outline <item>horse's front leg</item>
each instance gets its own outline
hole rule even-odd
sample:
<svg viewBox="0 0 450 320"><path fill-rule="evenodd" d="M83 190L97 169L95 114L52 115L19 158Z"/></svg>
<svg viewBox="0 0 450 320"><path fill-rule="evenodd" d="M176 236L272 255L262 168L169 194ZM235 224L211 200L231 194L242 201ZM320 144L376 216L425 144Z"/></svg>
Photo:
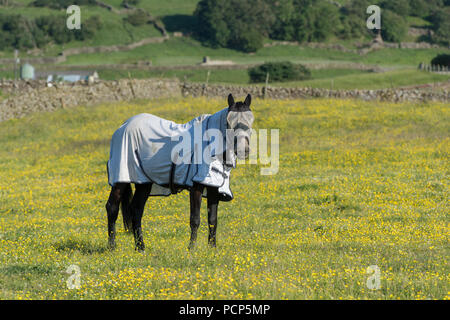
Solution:
<svg viewBox="0 0 450 320"><path fill-rule="evenodd" d="M218 208L219 198L218 188L208 187L207 190L207 199L208 219L209 233L208 240L208 244L213 247L216 247L216 241L217 219L217 212Z"/></svg>
<svg viewBox="0 0 450 320"><path fill-rule="evenodd" d="M200 210L204 186L199 184L194 184L190 191L190 219L191 235L190 239L189 250L193 248L197 239L197 233L200 223Z"/></svg>
<svg viewBox="0 0 450 320"><path fill-rule="evenodd" d="M135 240L135 249L139 251L144 251L145 249L143 238L141 222L145 205L151 191L152 184L136 184L136 189L131 203L132 219L132 224L133 232Z"/></svg>

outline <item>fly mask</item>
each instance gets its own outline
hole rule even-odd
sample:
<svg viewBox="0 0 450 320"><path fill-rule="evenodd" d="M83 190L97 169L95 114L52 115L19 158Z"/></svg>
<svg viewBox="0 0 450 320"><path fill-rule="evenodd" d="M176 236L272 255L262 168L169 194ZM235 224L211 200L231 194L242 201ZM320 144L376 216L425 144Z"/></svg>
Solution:
<svg viewBox="0 0 450 320"><path fill-rule="evenodd" d="M249 94L243 103L239 102L235 103L232 95L230 94L228 98L229 108L227 120L231 135L227 133L227 143L233 143L233 147L229 150L233 150L239 159L245 159L248 157L250 150L250 139L252 131L252 126L254 119L253 113L250 109L251 97Z"/></svg>

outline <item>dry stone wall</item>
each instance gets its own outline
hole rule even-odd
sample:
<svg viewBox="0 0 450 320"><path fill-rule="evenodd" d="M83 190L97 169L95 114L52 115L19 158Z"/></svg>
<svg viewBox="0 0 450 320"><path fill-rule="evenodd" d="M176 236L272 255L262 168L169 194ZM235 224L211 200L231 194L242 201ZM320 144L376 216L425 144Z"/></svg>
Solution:
<svg viewBox="0 0 450 320"><path fill-rule="evenodd" d="M127 101L135 99L143 99L164 98L180 96L180 83L176 80L122 80L118 81L103 81L89 84L85 82L81 82L70 84L64 83L54 84L49 88L45 81L33 82L29 82L13 85L0 82L0 91L10 95L9 97L0 102L0 121L15 118L19 118L36 111L52 111L61 108L67 108L79 105L89 105L106 102L121 101Z"/></svg>
<svg viewBox="0 0 450 320"><path fill-rule="evenodd" d="M412 88L398 89L368 90L333 90L313 88L305 88L295 87L291 88L277 87L268 87L267 89L261 86L246 86L208 85L193 83L182 83L182 95L196 97L200 96L219 97L226 97L230 92L238 96L242 96L249 93L258 98L285 99L320 98L355 99L390 101L396 102L409 101L437 101L450 102L450 90L444 89L439 91L421 90Z"/></svg>
<svg viewBox="0 0 450 320"><path fill-rule="evenodd" d="M230 93L241 97L249 93L256 98L285 99L329 98L375 100L400 102L405 101L419 102L426 101L435 101L450 102L450 86L445 86L438 91L422 90L415 88L376 90L332 90L312 88L295 88L252 86L214 85L207 85L199 83L182 83L175 79L144 79L138 80L100 81L92 83L83 82L71 83L56 83L49 87L45 81L0 81L0 98L4 97L0 102L0 121L15 118L19 118L36 111L51 111L61 108L67 108L79 105L89 105L107 102L120 101L128 101L136 99L145 99L179 97L196 97L203 96L224 98Z"/></svg>

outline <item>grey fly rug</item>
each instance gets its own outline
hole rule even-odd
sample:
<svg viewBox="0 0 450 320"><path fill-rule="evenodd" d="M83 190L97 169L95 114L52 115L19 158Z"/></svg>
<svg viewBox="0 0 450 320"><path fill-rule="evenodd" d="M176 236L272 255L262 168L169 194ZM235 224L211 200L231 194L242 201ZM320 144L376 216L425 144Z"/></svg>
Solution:
<svg viewBox="0 0 450 320"><path fill-rule="evenodd" d="M220 201L229 201L233 199L229 181L231 169L235 167L234 152L228 152L227 157L233 157L225 165L222 161L221 156L226 148L226 136L228 107L212 115L202 115L184 124L180 124L149 114L139 114L127 120L112 136L110 151L110 157L107 165L109 185L113 186L117 183L134 183L138 184L153 183L150 195L166 196L191 187L195 181L206 186L219 187ZM204 160L201 156L205 152L211 158ZM214 147L211 141L215 142Z"/></svg>

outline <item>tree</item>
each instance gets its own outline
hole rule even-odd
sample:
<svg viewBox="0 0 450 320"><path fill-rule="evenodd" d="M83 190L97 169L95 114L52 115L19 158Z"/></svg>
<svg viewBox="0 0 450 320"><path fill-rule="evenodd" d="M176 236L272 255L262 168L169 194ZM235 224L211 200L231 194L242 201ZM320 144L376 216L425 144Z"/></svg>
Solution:
<svg viewBox="0 0 450 320"><path fill-rule="evenodd" d="M432 39L434 42L439 43L445 45L450 45L450 8L446 7L445 9L435 11L432 15L430 19L432 23L432 28L434 32Z"/></svg>
<svg viewBox="0 0 450 320"><path fill-rule="evenodd" d="M34 48L34 42L32 32L33 27L28 20L24 17L20 15L12 14L14 15L0 15L0 40L0 50L10 47L15 48Z"/></svg>
<svg viewBox="0 0 450 320"><path fill-rule="evenodd" d="M314 17L314 24L313 41L324 41L330 37L336 34L340 28L339 11L337 7L327 2L321 2L314 7L313 15Z"/></svg>
<svg viewBox="0 0 450 320"><path fill-rule="evenodd" d="M394 42L399 42L403 40L406 35L408 30L408 26L404 18L389 10L382 10L381 33L382 36L385 41Z"/></svg>
<svg viewBox="0 0 450 320"><path fill-rule="evenodd" d="M146 24L149 21L149 17L145 11L142 10L138 10L128 15L127 16L124 20L134 26L138 26Z"/></svg>
<svg viewBox="0 0 450 320"><path fill-rule="evenodd" d="M353 0L350 2L341 9L341 23L342 27L339 33L340 37L345 39L349 39L358 38L363 36L366 37L373 34L369 31L366 26L367 12L367 8L373 3L368 0Z"/></svg>
<svg viewBox="0 0 450 320"><path fill-rule="evenodd" d="M83 41L92 38L97 30L101 28L101 19L97 16L93 16L83 22L83 26L81 30L71 30L67 29L65 16L61 15L53 15L37 17L33 20L20 15L0 15L0 50L7 48L32 48L36 47L41 48L51 41L60 44L66 43L73 40Z"/></svg>
<svg viewBox="0 0 450 320"><path fill-rule="evenodd" d="M421 17L426 17L429 13L429 6L425 0L410 0L410 14L414 16Z"/></svg>
<svg viewBox="0 0 450 320"><path fill-rule="evenodd" d="M395 13L400 16L404 17L409 15L410 11L410 4L408 0L394 0L396 1L388 0L384 0L381 5L382 9L389 10Z"/></svg>
<svg viewBox="0 0 450 320"><path fill-rule="evenodd" d="M252 52L262 47L263 39L268 34L274 20L274 15L270 8L264 0L230 0L226 1L216 0L202 0L198 4L194 14L197 18L199 27L197 31L197 37L205 43L214 47L227 47L246 52Z"/></svg>
<svg viewBox="0 0 450 320"><path fill-rule="evenodd" d="M270 34L272 38L286 40L296 40L300 42L311 41L323 41L334 35L338 34L341 27L340 15L339 10L335 5L323 0L311 1L313 0L286 0L274 2L272 6L276 16L275 22Z"/></svg>
<svg viewBox="0 0 450 320"><path fill-rule="evenodd" d="M293 23L294 18L296 10L293 3L293 0L282 0L273 2L269 1L269 4L275 16L275 20L270 31L270 36L272 39L285 40L291 41L295 39L294 35L295 27Z"/></svg>

